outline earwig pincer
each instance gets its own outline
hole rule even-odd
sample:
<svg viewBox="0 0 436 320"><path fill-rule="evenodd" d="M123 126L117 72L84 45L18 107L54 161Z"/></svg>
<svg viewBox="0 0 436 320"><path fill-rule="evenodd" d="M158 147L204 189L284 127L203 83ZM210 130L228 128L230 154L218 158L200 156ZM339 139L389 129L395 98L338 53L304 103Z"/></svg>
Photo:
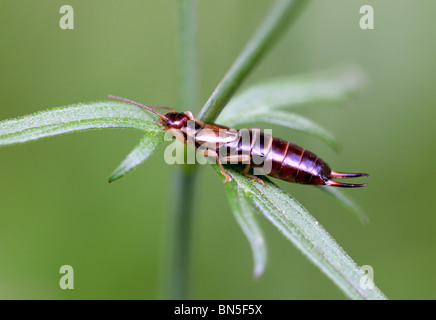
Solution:
<svg viewBox="0 0 436 320"><path fill-rule="evenodd" d="M170 112L163 114L158 113L152 108L124 98L109 96L110 98L130 103L143 108L155 114L160 118L162 128L170 132L179 140L186 144L193 143L199 152L208 157L215 158L221 173L225 178L224 182L231 182L231 178L226 172L222 164L228 163L245 165L243 174L263 184L263 180L257 176L249 173L250 169L258 169L263 165L255 161L255 157L270 160L270 169L264 173L275 178L295 183L315 185L324 185L338 187L362 187L367 184L351 184L339 182L332 179L360 177L370 175L363 173L342 173L330 169L329 165L313 153L298 146L264 133L257 129L239 130L220 125L209 123L205 123L196 119L190 111L178 112L171 108L154 106L154 108L168 109Z"/></svg>

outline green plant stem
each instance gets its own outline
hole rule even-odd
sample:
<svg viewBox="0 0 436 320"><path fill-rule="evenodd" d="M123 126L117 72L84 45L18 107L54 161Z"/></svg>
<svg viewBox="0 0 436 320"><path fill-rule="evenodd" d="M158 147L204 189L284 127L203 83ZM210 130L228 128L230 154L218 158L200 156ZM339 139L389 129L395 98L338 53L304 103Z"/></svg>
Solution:
<svg viewBox="0 0 436 320"><path fill-rule="evenodd" d="M197 77L197 64L196 41L196 0L178 0L179 14L178 59L178 97L179 107L188 108L187 110L195 111L195 109L197 102L197 88L198 84Z"/></svg>
<svg viewBox="0 0 436 320"><path fill-rule="evenodd" d="M190 264L191 230L193 211L193 199L196 182L196 172L195 167L184 165L175 167L173 174L173 180L174 187L171 194L171 198L172 205L170 209L170 247L168 251L167 267L168 273L167 279L166 294L166 299L187 299L189 295L190 271ZM196 54L195 36L196 18L196 0L178 0L178 7L179 20L178 47L178 103L180 107L184 107L189 106L190 110L194 111L196 103L197 89Z"/></svg>
<svg viewBox="0 0 436 320"><path fill-rule="evenodd" d="M188 299L189 295L190 273L190 259L191 233L193 206L194 202L193 197L196 180L196 170L185 170L181 167L174 170L172 179L173 185L171 196L172 198L170 221L170 247L168 251L169 255L167 261L167 275L166 298L175 300L184 299Z"/></svg>
<svg viewBox="0 0 436 320"><path fill-rule="evenodd" d="M225 75L203 107L198 117L200 121L210 122L214 121L246 77L254 68L285 28L286 30L287 25L296 19L303 6L309 0L277 0L267 15L263 22L254 34L228 71Z"/></svg>

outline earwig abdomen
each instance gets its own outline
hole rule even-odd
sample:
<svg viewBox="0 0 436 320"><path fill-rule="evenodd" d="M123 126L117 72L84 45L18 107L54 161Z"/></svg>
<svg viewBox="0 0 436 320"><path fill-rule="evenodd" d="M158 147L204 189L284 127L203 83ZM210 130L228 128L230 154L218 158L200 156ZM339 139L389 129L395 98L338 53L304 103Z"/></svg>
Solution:
<svg viewBox="0 0 436 320"><path fill-rule="evenodd" d="M298 146L290 143L279 138L271 138L272 140L268 156L271 161L271 170L268 175L275 178L291 182L303 184L322 185L327 185L345 187L361 187L367 184L350 184L342 183L331 180L333 178L343 178L363 176L367 176L367 174L357 173L349 174L332 171L327 163L313 153ZM263 141L268 140L268 137L261 133L257 138Z"/></svg>
<svg viewBox="0 0 436 320"><path fill-rule="evenodd" d="M324 184L324 182L330 178L326 174L330 169L326 163L325 163L314 154L296 145L290 143L278 138L273 138L270 154L271 154L272 168L269 175L275 178L291 182L306 184Z"/></svg>

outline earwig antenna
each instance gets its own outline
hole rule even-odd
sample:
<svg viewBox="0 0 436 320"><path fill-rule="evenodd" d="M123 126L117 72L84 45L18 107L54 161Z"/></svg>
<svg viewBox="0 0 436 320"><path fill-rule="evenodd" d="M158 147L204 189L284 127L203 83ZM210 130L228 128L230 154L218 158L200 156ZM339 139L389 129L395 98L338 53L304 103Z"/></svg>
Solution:
<svg viewBox="0 0 436 320"><path fill-rule="evenodd" d="M141 104L137 102L124 98L111 95L108 95L109 98L117 100L126 102L143 108L157 115L162 119L166 121L168 118L164 115L161 114L157 112L153 109L147 106ZM172 110L174 113L174 109L167 107L154 106L158 108L159 108Z"/></svg>
<svg viewBox="0 0 436 320"><path fill-rule="evenodd" d="M156 106L154 105L149 107L153 108L157 108L170 110L172 112L176 112L175 109L171 108L172 107L160 106Z"/></svg>

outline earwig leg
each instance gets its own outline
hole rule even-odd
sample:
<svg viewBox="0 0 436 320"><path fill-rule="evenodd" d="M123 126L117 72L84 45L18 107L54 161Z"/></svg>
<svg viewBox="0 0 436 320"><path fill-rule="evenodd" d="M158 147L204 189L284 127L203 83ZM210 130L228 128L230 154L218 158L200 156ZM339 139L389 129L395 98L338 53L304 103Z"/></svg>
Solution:
<svg viewBox="0 0 436 320"><path fill-rule="evenodd" d="M264 181L258 177L254 175L248 174L249 169L251 168L251 164L247 164L243 172L243 175L252 179L253 180L258 182L262 184L264 188L266 185Z"/></svg>
<svg viewBox="0 0 436 320"><path fill-rule="evenodd" d="M250 168L251 168L251 164L249 162L245 167L243 173L245 175L247 175Z"/></svg>
<svg viewBox="0 0 436 320"><path fill-rule="evenodd" d="M265 187L266 186L263 180L254 175L248 174L249 169L250 171L251 165L251 157L248 155L232 155L225 157L221 158L223 161L228 162L233 162L231 161L237 162L241 164L247 163L243 172L243 175L248 177L255 181L259 182L260 183Z"/></svg>
<svg viewBox="0 0 436 320"><path fill-rule="evenodd" d="M185 111L184 113L189 116L191 120L196 121L196 119L191 111Z"/></svg>
<svg viewBox="0 0 436 320"><path fill-rule="evenodd" d="M223 182L223 183L227 183L231 181L232 181L232 179L226 172L217 153L214 151L209 149L206 149L202 150L198 150L201 154L207 157L213 157L215 158L220 169L220 173L225 177L225 180Z"/></svg>
<svg viewBox="0 0 436 320"><path fill-rule="evenodd" d="M243 163L247 162L247 164L246 169L248 166L248 170L250 168L251 164L250 162L251 158L249 155L232 155L228 156L220 158L218 157L217 159L218 163L222 169L221 173L223 173L224 169L222 166L221 161L227 163L231 162L229 163L235 162L243 164ZM224 182L229 182L227 181L226 181ZM231 177L230 180L231 182Z"/></svg>
<svg viewBox="0 0 436 320"><path fill-rule="evenodd" d="M223 183L227 183L232 181L232 179L226 172L220 160L219 156L217 156L216 159L220 169L221 174L225 177L225 181L224 179Z"/></svg>
<svg viewBox="0 0 436 320"><path fill-rule="evenodd" d="M168 131L173 134L174 137L178 140L182 142L186 141L185 140L185 138L183 134L180 130L176 129L169 129Z"/></svg>

